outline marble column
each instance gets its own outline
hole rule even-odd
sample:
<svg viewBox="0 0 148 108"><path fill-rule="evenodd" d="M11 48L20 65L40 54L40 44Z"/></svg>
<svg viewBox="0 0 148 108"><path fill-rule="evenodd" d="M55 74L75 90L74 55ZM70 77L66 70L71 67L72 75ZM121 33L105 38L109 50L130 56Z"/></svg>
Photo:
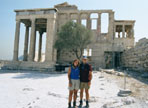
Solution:
<svg viewBox="0 0 148 108"><path fill-rule="evenodd" d="M90 13L88 13L87 20L87 28L90 29L91 29L91 24Z"/></svg>
<svg viewBox="0 0 148 108"><path fill-rule="evenodd" d="M54 48L53 47L54 43L55 29L55 23L56 23L54 18L48 18L47 20L47 24L46 33L47 31L46 40L46 45L45 58L45 62L53 62L54 57L53 59L54 56L53 55Z"/></svg>
<svg viewBox="0 0 148 108"><path fill-rule="evenodd" d="M125 25L122 25L122 38L125 38Z"/></svg>
<svg viewBox="0 0 148 108"><path fill-rule="evenodd" d="M109 21L108 34L110 40L113 40L114 38L114 12L110 12L109 15Z"/></svg>
<svg viewBox="0 0 148 108"><path fill-rule="evenodd" d="M57 49L54 48L53 53L53 61L56 62L57 60Z"/></svg>
<svg viewBox="0 0 148 108"><path fill-rule="evenodd" d="M126 36L127 38L131 38L131 31L132 30L128 29L126 31Z"/></svg>
<svg viewBox="0 0 148 108"><path fill-rule="evenodd" d="M81 14L78 14L78 22L77 20L78 24L81 24Z"/></svg>
<svg viewBox="0 0 148 108"><path fill-rule="evenodd" d="M30 41L30 45L29 54L28 61L34 61L35 53L35 44L36 36L34 35L36 35L35 31L36 33L35 26L35 19L31 19L31 32Z"/></svg>
<svg viewBox="0 0 148 108"><path fill-rule="evenodd" d="M71 14L69 13L67 13L67 21L70 21L71 19Z"/></svg>
<svg viewBox="0 0 148 108"><path fill-rule="evenodd" d="M29 35L29 27L30 26L26 25L25 37L24 46L24 56L23 60L26 61L27 61L28 53L28 47Z"/></svg>
<svg viewBox="0 0 148 108"><path fill-rule="evenodd" d="M16 27L15 34L14 47L13 60L14 61L18 61L18 55L19 51L18 53L19 49L19 42L20 28L20 20L16 20Z"/></svg>
<svg viewBox="0 0 148 108"><path fill-rule="evenodd" d="M87 57L89 57L89 48L87 48Z"/></svg>
<svg viewBox="0 0 148 108"><path fill-rule="evenodd" d="M98 13L97 26L97 40L98 42L99 38L101 38L101 13Z"/></svg>
<svg viewBox="0 0 148 108"><path fill-rule="evenodd" d="M117 30L117 25L114 24L114 34L113 32L114 36L113 34L113 39L117 38L117 33L116 28Z"/></svg>
<svg viewBox="0 0 148 108"><path fill-rule="evenodd" d="M97 29L100 36L101 33L101 13L98 13L97 25Z"/></svg>
<svg viewBox="0 0 148 108"><path fill-rule="evenodd" d="M120 38L120 32L118 32L118 38Z"/></svg>
<svg viewBox="0 0 148 108"><path fill-rule="evenodd" d="M42 58L42 38L43 32L41 30L39 33L39 43L38 56L38 62L41 62Z"/></svg>
<svg viewBox="0 0 148 108"><path fill-rule="evenodd" d="M117 35L116 32L117 34L116 28L117 30L117 25L114 24L114 32L113 35L114 33L113 38L114 39L118 37L115 35Z"/></svg>

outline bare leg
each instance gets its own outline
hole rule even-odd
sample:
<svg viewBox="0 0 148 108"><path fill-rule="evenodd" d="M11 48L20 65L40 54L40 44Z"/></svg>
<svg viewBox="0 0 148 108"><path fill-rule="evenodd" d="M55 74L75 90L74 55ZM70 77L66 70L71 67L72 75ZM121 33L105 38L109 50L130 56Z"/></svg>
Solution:
<svg viewBox="0 0 148 108"><path fill-rule="evenodd" d="M76 101L77 97L77 91L79 90L74 90L74 101Z"/></svg>
<svg viewBox="0 0 148 108"><path fill-rule="evenodd" d="M83 98L83 93L84 89L81 89L80 92L80 100L84 99Z"/></svg>
<svg viewBox="0 0 148 108"><path fill-rule="evenodd" d="M83 93L84 89L80 89L80 103L79 107L82 107L83 101L82 102L83 97Z"/></svg>
<svg viewBox="0 0 148 108"><path fill-rule="evenodd" d="M90 100L89 99L89 89L85 89L86 97L86 101Z"/></svg>
<svg viewBox="0 0 148 108"><path fill-rule="evenodd" d="M69 103L71 103L73 94L73 92L75 91L71 90L69 92Z"/></svg>

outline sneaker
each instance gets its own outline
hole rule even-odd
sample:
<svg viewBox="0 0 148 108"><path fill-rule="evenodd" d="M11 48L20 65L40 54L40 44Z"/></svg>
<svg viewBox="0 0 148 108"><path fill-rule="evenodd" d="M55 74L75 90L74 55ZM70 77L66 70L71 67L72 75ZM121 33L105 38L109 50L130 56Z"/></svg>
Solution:
<svg viewBox="0 0 148 108"><path fill-rule="evenodd" d="M80 102L79 107L81 108L83 104L83 101L81 99Z"/></svg>
<svg viewBox="0 0 148 108"><path fill-rule="evenodd" d="M73 107L75 108L76 106L76 101L73 102Z"/></svg>
<svg viewBox="0 0 148 108"><path fill-rule="evenodd" d="M72 108L71 105L71 103L68 103L68 108Z"/></svg>
<svg viewBox="0 0 148 108"><path fill-rule="evenodd" d="M86 108L89 108L89 101L86 101Z"/></svg>

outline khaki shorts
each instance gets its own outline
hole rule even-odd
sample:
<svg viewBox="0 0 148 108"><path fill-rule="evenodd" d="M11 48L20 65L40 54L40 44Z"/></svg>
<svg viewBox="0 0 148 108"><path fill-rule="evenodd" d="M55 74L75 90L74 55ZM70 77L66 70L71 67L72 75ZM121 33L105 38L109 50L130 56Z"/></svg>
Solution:
<svg viewBox="0 0 148 108"><path fill-rule="evenodd" d="M73 86L69 87L69 90L79 90L80 86L80 80L75 80L71 79L72 85Z"/></svg>
<svg viewBox="0 0 148 108"><path fill-rule="evenodd" d="M80 89L89 89L90 87L87 82L80 82Z"/></svg>

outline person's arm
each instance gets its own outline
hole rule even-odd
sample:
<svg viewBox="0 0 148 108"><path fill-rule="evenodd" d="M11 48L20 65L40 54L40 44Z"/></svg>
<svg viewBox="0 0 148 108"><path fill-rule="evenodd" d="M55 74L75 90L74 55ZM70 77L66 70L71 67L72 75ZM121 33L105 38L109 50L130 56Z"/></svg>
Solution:
<svg viewBox="0 0 148 108"><path fill-rule="evenodd" d="M71 67L69 67L68 74L69 85L71 88L72 84L70 76L71 72Z"/></svg>
<svg viewBox="0 0 148 108"><path fill-rule="evenodd" d="M91 85L92 75L92 68L90 64L89 67L90 65L89 74L89 83L87 84Z"/></svg>

